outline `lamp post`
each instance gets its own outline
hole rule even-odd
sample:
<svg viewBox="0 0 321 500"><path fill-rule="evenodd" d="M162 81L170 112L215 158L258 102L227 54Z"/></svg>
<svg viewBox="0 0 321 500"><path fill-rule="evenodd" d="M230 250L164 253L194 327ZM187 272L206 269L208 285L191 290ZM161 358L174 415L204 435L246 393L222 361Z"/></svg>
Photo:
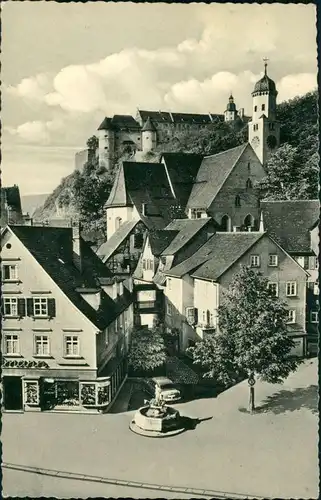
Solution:
<svg viewBox="0 0 321 500"><path fill-rule="evenodd" d="M249 376L248 380L248 384L250 389L249 408L249 409L252 414L255 410L254 391L254 386L256 382L255 380L254 373L250 373Z"/></svg>

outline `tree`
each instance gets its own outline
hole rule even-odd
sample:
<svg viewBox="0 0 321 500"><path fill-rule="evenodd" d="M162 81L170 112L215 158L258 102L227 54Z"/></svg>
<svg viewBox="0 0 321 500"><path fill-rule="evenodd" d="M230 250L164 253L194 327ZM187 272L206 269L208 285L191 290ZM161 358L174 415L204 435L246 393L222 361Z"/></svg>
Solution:
<svg viewBox="0 0 321 500"><path fill-rule="evenodd" d="M289 144L284 144L271 156L266 165L267 175L261 182L259 186L262 193L262 198L269 200L277 200L308 199L317 197L318 189L318 156L317 152L310 156L306 162L302 164L302 155L299 153L298 148L294 147Z"/></svg>
<svg viewBox="0 0 321 500"><path fill-rule="evenodd" d="M268 288L268 279L258 272L243 266L240 271L235 277L225 295L223 303L219 308L219 332L208 336L205 340L197 342L194 348L190 348L194 362L201 365L206 371L205 376L216 379L224 384L230 384L247 377L250 388L250 408L252 412L255 408L254 395L254 385L257 377L264 381L271 383L279 383L298 367L300 360L290 354L295 344L288 335L286 323L288 315L286 304L282 303Z"/></svg>
<svg viewBox="0 0 321 500"><path fill-rule="evenodd" d="M155 327L151 329L140 327L133 330L131 344L128 357L128 364L136 371L151 371L163 365L166 360L166 353L164 341L162 334L162 329L159 327Z"/></svg>

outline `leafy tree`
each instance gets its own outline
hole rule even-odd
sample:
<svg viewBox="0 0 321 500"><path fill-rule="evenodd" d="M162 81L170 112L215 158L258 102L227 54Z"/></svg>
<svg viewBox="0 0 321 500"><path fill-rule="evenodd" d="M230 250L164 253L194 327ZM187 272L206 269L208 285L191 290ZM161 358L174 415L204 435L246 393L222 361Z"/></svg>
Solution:
<svg viewBox="0 0 321 500"><path fill-rule="evenodd" d="M166 360L166 353L164 341L162 334L162 327L155 327L151 329L140 327L133 330L131 344L128 357L128 364L136 371L151 371L163 365Z"/></svg>
<svg viewBox="0 0 321 500"><path fill-rule="evenodd" d="M304 166L301 161L302 157L297 148L285 143L272 155L266 165L267 175L260 184L260 188L264 199L278 200L287 199L287 200L296 199L303 199L316 198L318 191L318 152L309 158Z"/></svg>
<svg viewBox="0 0 321 500"><path fill-rule="evenodd" d="M219 308L219 333L207 336L204 340L197 342L195 346L189 349L193 356L193 362L200 365L206 370L205 376L216 379L224 384L230 384L248 377L250 388L250 408L252 412L255 408L254 395L254 385L257 377L264 381L272 383L279 383L298 367L300 360L290 355L291 350L295 345L293 341L288 335L286 323L288 315L286 305L273 295L268 288L268 279L249 268L243 266L234 279L225 295L224 303Z"/></svg>

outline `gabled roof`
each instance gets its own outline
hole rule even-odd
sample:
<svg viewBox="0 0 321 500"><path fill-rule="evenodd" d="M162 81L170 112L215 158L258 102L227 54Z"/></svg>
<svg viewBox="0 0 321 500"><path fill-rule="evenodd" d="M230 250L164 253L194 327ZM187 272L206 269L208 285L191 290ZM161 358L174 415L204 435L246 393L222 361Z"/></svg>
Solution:
<svg viewBox="0 0 321 500"><path fill-rule="evenodd" d="M211 257L193 272L192 276L196 278L211 280L216 280L250 249L257 241L263 237L265 233L243 232L237 233L217 233L212 237L214 246Z"/></svg>
<svg viewBox="0 0 321 500"><path fill-rule="evenodd" d="M121 224L119 228L112 235L109 239L100 246L96 254L101 258L105 264L111 256L116 252L119 247L125 240L130 234L135 227L139 222L139 220L130 220L132 221L127 221Z"/></svg>
<svg viewBox="0 0 321 500"><path fill-rule="evenodd" d="M149 232L148 237L152 253L154 256L159 257L163 251L167 248L178 233L178 230L171 230L166 229L162 230L153 230Z"/></svg>
<svg viewBox="0 0 321 500"><path fill-rule="evenodd" d="M105 117L100 125L97 130L112 130L112 125L111 123L112 119L108 117Z"/></svg>
<svg viewBox="0 0 321 500"><path fill-rule="evenodd" d="M176 219L171 222L166 228L166 230L171 230L178 231L178 234L174 238L167 248L162 252L162 255L174 255L188 243L208 222L213 220L209 218L197 219L186 219Z"/></svg>
<svg viewBox="0 0 321 500"><path fill-rule="evenodd" d="M194 277L202 277L206 279L216 279L221 274L233 263L240 257L257 241L262 237L264 233L244 232L227 233L217 232L200 248L192 256L170 270L166 274L177 277L181 277L192 272ZM202 272L199 271L202 265ZM210 262L208 269L206 266ZM211 276L207 271L209 269Z"/></svg>
<svg viewBox="0 0 321 500"><path fill-rule="evenodd" d="M251 146L248 144L242 144L242 145L214 155L204 157L199 169L192 191L187 204L187 208L209 208L211 204L221 189L223 185L231 173L236 163L246 148Z"/></svg>
<svg viewBox="0 0 321 500"><path fill-rule="evenodd" d="M118 168L111 191L107 200L104 206L104 208L114 207L129 206L131 205L127 192L124 171L122 163Z"/></svg>
<svg viewBox="0 0 321 500"><path fill-rule="evenodd" d="M197 154L181 153L163 153L161 159L165 163L176 198L184 211L186 206L199 170L204 155Z"/></svg>
<svg viewBox="0 0 321 500"><path fill-rule="evenodd" d="M320 204L319 200L282 200L280 201L261 201L261 207L263 214L263 220L264 230L283 248L290 253L311 253L310 229L319 221L320 215Z"/></svg>
<svg viewBox="0 0 321 500"><path fill-rule="evenodd" d="M128 129L135 130L140 130L141 128L140 124L130 115L114 115L111 121L111 123L112 127L116 130Z"/></svg>
<svg viewBox="0 0 321 500"><path fill-rule="evenodd" d="M102 329L112 322L118 315L117 304L103 291L101 291L101 308L97 311L89 305L76 290L82 287L92 289L99 287L99 277L110 277L111 273L98 257L85 242L81 239L80 244L83 266L83 272L80 272L73 263L72 228L62 228L27 226L9 226L9 228L17 237L56 284L69 299L97 328Z"/></svg>

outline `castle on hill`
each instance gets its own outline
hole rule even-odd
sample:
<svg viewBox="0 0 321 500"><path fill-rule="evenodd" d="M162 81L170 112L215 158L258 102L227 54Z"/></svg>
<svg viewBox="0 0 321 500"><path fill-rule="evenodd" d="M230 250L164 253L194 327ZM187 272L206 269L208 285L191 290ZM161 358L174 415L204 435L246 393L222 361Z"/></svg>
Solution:
<svg viewBox="0 0 321 500"><path fill-rule="evenodd" d="M146 153L155 149L157 145L167 142L172 136L174 132L190 130L199 130L210 127L214 123L225 121L241 127L250 119L244 115L244 108L238 110L231 93L224 114L212 114L180 113L160 111L148 111L138 109L135 118L130 115L115 115L111 118L106 116L98 128L99 150L98 148L99 164L109 170L114 165L115 161L121 154L125 153L134 155L137 152L141 152Z"/></svg>

